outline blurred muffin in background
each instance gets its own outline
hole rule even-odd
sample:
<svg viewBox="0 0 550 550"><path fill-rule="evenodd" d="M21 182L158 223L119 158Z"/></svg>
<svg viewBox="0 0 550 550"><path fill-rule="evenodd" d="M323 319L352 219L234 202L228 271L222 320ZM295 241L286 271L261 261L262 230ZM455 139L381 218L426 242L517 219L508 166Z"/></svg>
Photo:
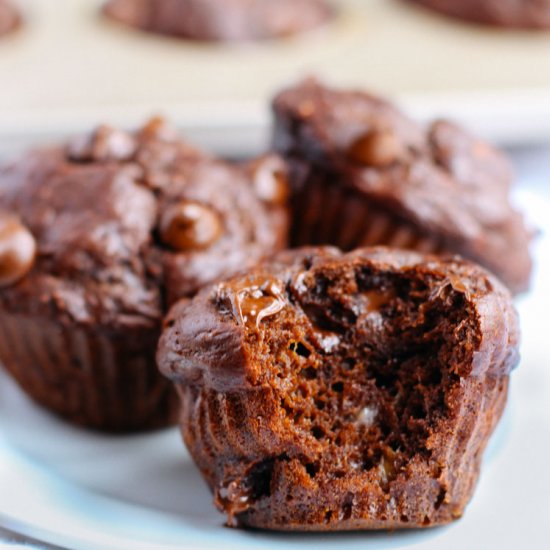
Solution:
<svg viewBox="0 0 550 550"><path fill-rule="evenodd" d="M407 0L449 16L473 22L505 27L535 29L550 28L550 0Z"/></svg>
<svg viewBox="0 0 550 550"><path fill-rule="evenodd" d="M0 0L0 35L5 34L13 30L18 27L21 21L20 14L12 4L7 0Z"/></svg>
<svg viewBox="0 0 550 550"><path fill-rule="evenodd" d="M185 143L163 121L155 120L134 134L103 126L66 146L33 151L11 165L0 168L0 360L19 385L38 403L77 424L103 430L122 431L160 427L175 422L177 413L175 393L156 368L155 351L164 313L175 300L191 296L206 283L248 267L286 244L287 223L284 167L281 160L271 155L240 167L216 159Z"/></svg>
<svg viewBox="0 0 550 550"><path fill-rule="evenodd" d="M327 22L333 14L331 7L323 0L109 0L102 10L106 16L121 23L150 32L203 41L250 41L282 37L299 33L313 29Z"/></svg>
<svg viewBox="0 0 550 550"><path fill-rule="evenodd" d="M275 124L274 144L276 151L285 156L289 162L293 216L292 242L295 246L329 244L348 250L363 246L384 245L423 252L459 254L492 270L515 293L528 289L531 270L529 246L532 235L520 214L511 206L510 193L513 171L506 157L486 142L468 134L464 129L448 121L438 120L425 127L412 120L383 99L359 91L337 90L326 87L314 80L309 80L279 93L274 102Z"/></svg>

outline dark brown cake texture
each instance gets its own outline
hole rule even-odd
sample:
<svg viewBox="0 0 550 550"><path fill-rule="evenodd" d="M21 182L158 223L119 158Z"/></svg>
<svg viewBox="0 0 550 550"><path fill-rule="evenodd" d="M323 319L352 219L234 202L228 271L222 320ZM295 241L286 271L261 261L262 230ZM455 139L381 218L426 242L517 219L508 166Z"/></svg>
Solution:
<svg viewBox="0 0 550 550"><path fill-rule="evenodd" d="M313 29L327 22L333 16L333 9L323 0L109 0L103 10L106 16L123 24L151 32L202 41L250 41L289 36Z"/></svg>
<svg viewBox="0 0 550 550"><path fill-rule="evenodd" d="M204 284L247 267L286 244L285 166L276 156L267 156L244 166L234 166L216 159L188 145L163 121L156 119L134 134L103 126L66 146L30 152L17 162L0 168L0 361L35 401L76 423L104 430L129 430L151 428L176 422L177 399L171 385L158 372L154 358L163 316L168 306L179 298L193 295Z"/></svg>
<svg viewBox="0 0 550 550"><path fill-rule="evenodd" d="M457 257L440 258L375 246L344 255L334 248L313 248L285 252L267 264L201 291L194 299L176 304L166 319L157 357L161 371L175 383L182 400L181 429L188 449L214 493L216 504L232 525L279 530L342 530L415 528L444 524L460 517L475 488L484 449L505 405L510 372L518 362L518 322L508 289L485 270Z"/></svg>
<svg viewBox="0 0 550 550"><path fill-rule="evenodd" d="M21 22L21 18L19 12L13 5L10 1L6 0L0 0L0 36L8 33L14 30L19 26Z"/></svg>
<svg viewBox="0 0 550 550"><path fill-rule="evenodd" d="M478 23L493 25L502 27L532 29L550 29L550 0L407 0L451 17Z"/></svg>
<svg viewBox="0 0 550 550"><path fill-rule="evenodd" d="M470 135L454 123L437 120L425 128L408 118L389 103L367 93L331 89L314 80L308 80L282 92L274 99L275 125L274 146L290 162L293 214L292 240L294 245L334 245L348 251L361 246L385 245L425 252L460 254L490 269L516 293L527 289L531 270L529 247L531 236L522 217L510 204L510 187L513 177L510 165L503 155L488 144Z"/></svg>

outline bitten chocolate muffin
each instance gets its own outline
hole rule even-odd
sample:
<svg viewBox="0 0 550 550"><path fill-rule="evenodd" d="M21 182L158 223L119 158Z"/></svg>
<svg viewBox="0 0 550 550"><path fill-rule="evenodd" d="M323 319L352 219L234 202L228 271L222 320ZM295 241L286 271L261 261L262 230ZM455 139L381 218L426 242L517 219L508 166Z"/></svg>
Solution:
<svg viewBox="0 0 550 550"><path fill-rule="evenodd" d="M262 158L245 166L234 166L211 157L186 144L162 121L154 120L133 135L104 126L64 147L33 151L0 172L0 360L25 391L40 404L78 424L105 430L132 430L162 426L175 421L177 400L170 384L158 373L154 357L162 319L167 307L178 298L192 295L204 284L242 269L285 245L286 228L284 164L275 156Z"/></svg>
<svg viewBox="0 0 550 550"><path fill-rule="evenodd" d="M151 32L202 41L241 41L258 40L288 36L313 29L327 22L332 17L332 9L322 0L136 0L109 0L103 11L110 18L127 25Z"/></svg>
<svg viewBox="0 0 550 550"><path fill-rule="evenodd" d="M19 13L9 0L0 0L0 36L4 34L8 33L18 27L21 21Z"/></svg>
<svg viewBox="0 0 550 550"><path fill-rule="evenodd" d="M505 27L535 29L550 28L550 0L407 0L449 16L473 22Z"/></svg>
<svg viewBox="0 0 550 550"><path fill-rule="evenodd" d="M233 525L282 530L337 530L415 528L443 524L460 517L474 490L485 445L505 406L510 371L518 361L518 323L509 293L500 282L483 269L457 257L439 258L379 247L363 249L344 255L332 247L284 252L271 262L202 291L193 300L180 302L169 312L159 346L158 361L162 372L175 382L182 400L181 426L185 443L215 495L215 503Z"/></svg>
<svg viewBox="0 0 550 550"><path fill-rule="evenodd" d="M381 99L362 92L332 90L313 80L308 80L279 94L274 101L275 123L274 146L290 163L294 218L292 237L294 245L332 244L346 250L372 245L386 245L434 253L447 252L458 253L490 269L516 293L528 287L531 269L529 246L531 236L520 214L513 209L509 199L512 170L506 158L485 142L473 137L451 122L437 121L424 128Z"/></svg>

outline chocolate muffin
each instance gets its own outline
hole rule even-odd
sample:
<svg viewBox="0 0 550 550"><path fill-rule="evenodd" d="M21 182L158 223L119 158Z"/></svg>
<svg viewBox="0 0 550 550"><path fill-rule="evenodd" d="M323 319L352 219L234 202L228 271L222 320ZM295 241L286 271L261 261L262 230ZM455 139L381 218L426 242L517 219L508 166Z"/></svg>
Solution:
<svg viewBox="0 0 550 550"><path fill-rule="evenodd" d="M533 29L543 29L550 28L550 0L407 0L443 14L456 18L478 23L503 27Z"/></svg>
<svg viewBox="0 0 550 550"><path fill-rule="evenodd" d="M154 33L181 37L188 39L204 41L252 41L289 36L313 29L327 22L333 16L332 9L322 0L136 0L109 0L103 10L108 17L124 24Z"/></svg>
<svg viewBox="0 0 550 550"><path fill-rule="evenodd" d="M192 296L202 285L247 267L286 244L286 226L284 164L272 155L245 166L234 166L214 158L186 144L162 121L154 120L134 134L102 126L89 135L72 141L68 146L34 151L0 170L0 344L0 360L24 390L40 404L75 423L99 429L119 431L152 428L175 422L178 408L174 390L156 369L155 352L163 317L168 306L180 297Z"/></svg>
<svg viewBox="0 0 550 550"><path fill-rule="evenodd" d="M520 214L513 209L509 199L512 170L506 158L488 144L470 135L454 123L439 120L424 128L381 99L363 92L332 90L313 80L309 80L282 92L274 100L275 123L274 146L290 163L294 218L292 240L295 245L335 245L345 250L351 250L360 246L385 245L435 253L458 253L490 269L516 293L528 288L531 269L529 246L531 236Z"/></svg>
<svg viewBox="0 0 550 550"><path fill-rule="evenodd" d="M286 252L255 269L203 290L194 299L177 303L168 315L157 355L161 371L174 382L182 399L181 428L186 445L215 495L216 506L228 515L228 524L278 530L342 530L415 528L444 524L461 516L478 480L482 453L505 405L510 372L518 360L518 323L508 290L484 269L457 257L440 258L375 246L344 255L334 248L312 248Z"/></svg>
<svg viewBox="0 0 550 550"><path fill-rule="evenodd" d="M9 0L0 0L0 36L10 32L18 27L21 21L19 13Z"/></svg>

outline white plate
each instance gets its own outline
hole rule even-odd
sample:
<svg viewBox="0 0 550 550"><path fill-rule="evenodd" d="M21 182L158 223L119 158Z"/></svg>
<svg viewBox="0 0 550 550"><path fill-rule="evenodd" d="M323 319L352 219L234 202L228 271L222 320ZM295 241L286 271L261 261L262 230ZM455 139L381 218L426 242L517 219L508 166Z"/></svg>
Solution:
<svg viewBox="0 0 550 550"><path fill-rule="evenodd" d="M196 141L227 154L256 151L265 146L269 117L269 98L283 85L313 72L336 84L366 87L390 95L421 119L443 115L459 119L476 132L503 144L550 138L550 32L506 32L454 22L415 8L400 0L332 0L339 8L341 16L321 30L295 38L234 47L193 43L134 32L99 18L98 9L103 0L19 0L26 8L26 23L20 32L0 40L0 148L19 147L28 143L80 131L105 120L131 127L152 113L163 112L171 116Z"/></svg>
<svg viewBox="0 0 550 550"><path fill-rule="evenodd" d="M431 530L399 533L319 534L295 535L224 529L222 516L215 511L208 491L186 452L175 429L150 435L126 437L105 437L70 427L37 408L4 376L0 376L0 522L38 538L76 550L197 548L202 549L263 549L312 548L316 550L415 547L424 550L487 550L548 549L550 539L550 398L550 370L547 365L550 300L550 203L540 197L523 192L519 198L537 225L546 231L537 246L538 263L532 292L519 302L524 335L521 366L513 373L509 406L486 454L480 483L463 519L450 526Z"/></svg>

